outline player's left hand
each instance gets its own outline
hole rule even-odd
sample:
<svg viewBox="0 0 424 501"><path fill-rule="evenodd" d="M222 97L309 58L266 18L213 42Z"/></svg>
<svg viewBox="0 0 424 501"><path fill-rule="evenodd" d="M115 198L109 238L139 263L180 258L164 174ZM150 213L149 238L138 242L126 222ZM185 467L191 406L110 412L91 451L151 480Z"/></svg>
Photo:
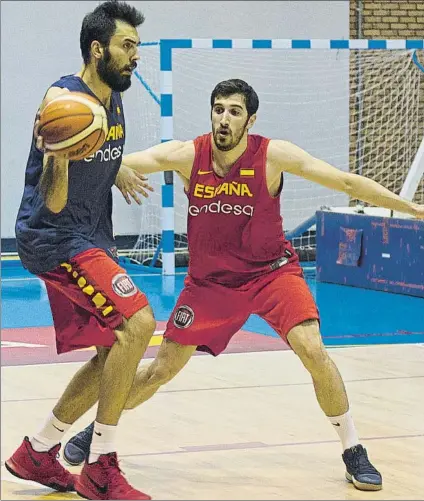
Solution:
<svg viewBox="0 0 424 501"><path fill-rule="evenodd" d="M139 194L143 195L146 199L149 196L148 191L153 192L153 188L149 185L145 176L132 169L122 164L116 177L115 184L122 194L128 204L131 205L131 197L139 206L142 203L138 195Z"/></svg>

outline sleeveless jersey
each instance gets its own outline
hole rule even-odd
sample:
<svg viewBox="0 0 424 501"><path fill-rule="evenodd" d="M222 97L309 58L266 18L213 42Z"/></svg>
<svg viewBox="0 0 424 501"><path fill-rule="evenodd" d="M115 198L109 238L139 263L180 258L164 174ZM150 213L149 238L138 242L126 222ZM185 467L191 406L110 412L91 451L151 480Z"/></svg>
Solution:
<svg viewBox="0 0 424 501"><path fill-rule="evenodd" d="M285 239L280 212L280 193L282 186L282 177L278 196L272 197L269 193L266 182L266 155L269 139L256 135L248 135L247 149L232 167L228 174L222 178L216 175L212 166L212 134L206 134L195 139L195 157L187 194L189 202L188 215L189 275L198 280L209 280L231 287L238 287L257 277L298 259L290 243Z"/></svg>
<svg viewBox="0 0 424 501"><path fill-rule="evenodd" d="M112 226L112 187L121 164L125 139L125 124L121 96L119 92L112 92L110 108L107 112L108 124L108 136L102 148L94 154L80 161L70 161L68 171L68 199L65 208L58 214L52 213L45 205L39 190L39 183L43 169L43 153L37 149L33 137L26 168L24 193L18 214L15 228L18 252L24 266L33 273L37 274L52 270L65 261L79 253L91 248L101 248L109 252L112 258L116 256ZM73 75L68 75L55 82L52 86L82 92L96 97L82 79Z"/></svg>

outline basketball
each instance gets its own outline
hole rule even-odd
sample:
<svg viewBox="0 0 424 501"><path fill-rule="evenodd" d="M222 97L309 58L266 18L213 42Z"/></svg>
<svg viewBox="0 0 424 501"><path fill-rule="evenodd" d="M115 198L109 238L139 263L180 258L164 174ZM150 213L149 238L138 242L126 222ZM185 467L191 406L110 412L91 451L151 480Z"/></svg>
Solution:
<svg viewBox="0 0 424 501"><path fill-rule="evenodd" d="M59 152L71 161L81 160L93 154L103 146L108 132L106 111L97 99L87 94L78 92L69 92L58 97L49 102L41 112L38 133L44 139L44 148L52 152Z"/></svg>

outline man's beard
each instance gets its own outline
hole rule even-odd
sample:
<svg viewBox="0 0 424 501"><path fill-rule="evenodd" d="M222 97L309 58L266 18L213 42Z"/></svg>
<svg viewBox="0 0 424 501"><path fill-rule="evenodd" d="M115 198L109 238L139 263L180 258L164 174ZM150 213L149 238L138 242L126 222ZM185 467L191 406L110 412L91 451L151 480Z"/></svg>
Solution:
<svg viewBox="0 0 424 501"><path fill-rule="evenodd" d="M123 92L127 90L131 85L131 75L123 75L116 67L112 60L110 52L106 47L104 56L100 60L97 67L97 71L100 79L114 91L119 92ZM121 68L121 71L123 71L130 68Z"/></svg>
<svg viewBox="0 0 424 501"><path fill-rule="evenodd" d="M245 132L248 120L247 120L240 134L231 141L227 143L220 143L218 137L218 136L220 128L219 126L213 133L214 142L216 147L221 151L229 151L235 148L240 142ZM230 136L231 132L229 132ZM229 136L224 136L227 137Z"/></svg>

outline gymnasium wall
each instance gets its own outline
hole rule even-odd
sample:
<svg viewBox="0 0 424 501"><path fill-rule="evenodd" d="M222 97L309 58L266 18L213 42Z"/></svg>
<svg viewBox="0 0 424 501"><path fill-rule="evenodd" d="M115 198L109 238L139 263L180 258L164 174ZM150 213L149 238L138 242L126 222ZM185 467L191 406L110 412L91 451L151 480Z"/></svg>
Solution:
<svg viewBox="0 0 424 501"><path fill-rule="evenodd" d="M424 298L424 269L422 261L424 238L424 221L391 218L358 214L345 214L328 211L317 211L317 257L316 261L317 281L333 283L415 296Z"/></svg>
<svg viewBox="0 0 424 501"><path fill-rule="evenodd" d="M2 181L1 200L1 238L14 237L14 224L23 189L24 173L32 131L34 115L48 86L60 76L78 71L81 65L79 49L79 34L82 17L99 3L94 1L1 1L1 119L2 123L1 148ZM157 40L163 38L349 38L349 4L345 1L307 1L270 1L250 2L228 1L187 1L131 2L145 13L146 21L140 30L141 40ZM149 123L157 112L156 105L136 80L125 96L127 127L127 151L133 151L147 142L156 142L157 133ZM115 229L118 234L130 234L139 233L140 215L138 207L128 207L118 193L115 197ZM143 60L138 67L143 74Z"/></svg>
<svg viewBox="0 0 424 501"><path fill-rule="evenodd" d="M387 39L424 39L424 0L386 0L382 1L372 0L350 0L349 28L350 38ZM404 154L398 152L394 157L391 153L391 148L386 143L387 136L384 135L384 127L380 127L380 130L376 130L376 136L373 140L373 153L369 150L365 156L363 168L363 174L369 177L373 177L374 169L374 152L386 151L384 162L386 168L392 166L393 170L397 170L401 160L404 174L403 180L395 177L385 186L399 194L399 192L413 159L405 150ZM417 151L421 139L424 135L424 77L421 81L420 103L418 112L421 119L419 132L410 151ZM398 118L406 111L394 106L389 121L386 115L386 121L398 122ZM355 144L351 143L350 170L356 172L357 159L355 153ZM416 191L415 200L422 203L424 199L424 177ZM351 122L351 139L352 143L356 138L355 132L356 124ZM424 63L424 51L417 51L421 62ZM398 134L402 134L402 130L398 130ZM367 85L365 77L363 84ZM372 107L368 108L372 114ZM351 103L352 109L355 103Z"/></svg>

